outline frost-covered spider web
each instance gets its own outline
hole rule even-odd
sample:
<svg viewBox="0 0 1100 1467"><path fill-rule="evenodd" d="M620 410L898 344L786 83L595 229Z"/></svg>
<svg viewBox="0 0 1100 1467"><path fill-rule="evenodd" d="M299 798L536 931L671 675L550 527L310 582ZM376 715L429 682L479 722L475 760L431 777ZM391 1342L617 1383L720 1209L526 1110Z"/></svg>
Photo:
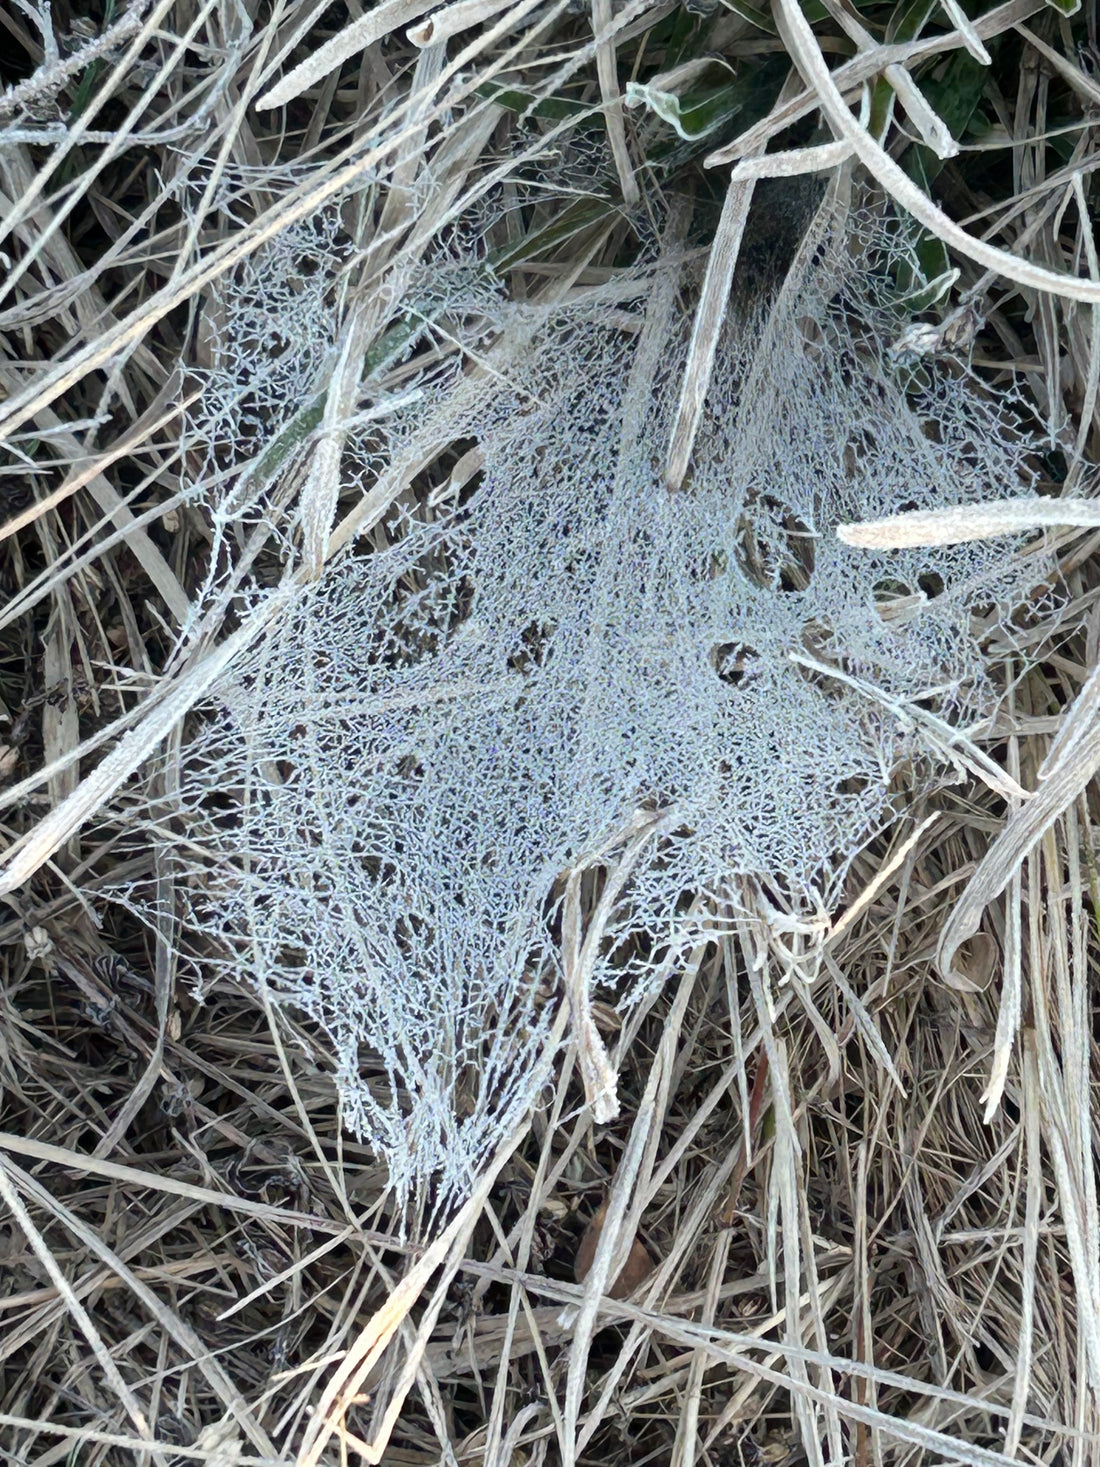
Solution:
<svg viewBox="0 0 1100 1467"><path fill-rule="evenodd" d="M655 816L599 946L593 977L627 1004L646 992L661 961L696 935L684 914L701 893L725 894L736 877L760 877L810 909L833 900L850 861L889 812L888 781L915 739L906 704L962 720L988 709L991 697L970 617L1019 593L1017 561L1003 543L872 554L837 541L838 522L1031 490L1013 409L958 371L894 363L887 349L907 320L897 304L898 223L867 214L823 238L773 305L730 312L686 486L673 495L660 480L691 323L674 320L653 370L639 370L640 305L498 306L496 348L434 383L371 443L372 462L398 457L432 422L445 423L454 454L478 447L483 467L461 492L405 496L383 547L346 553L236 669L185 756L181 800L188 828L212 858L203 886L192 886L191 924L218 941L229 965L310 1014L332 1038L346 1120L384 1156L400 1193L435 1180L442 1196L460 1195L494 1147L538 1097L552 1012L545 979L560 974L559 908L564 874L598 850L611 863L639 811Z"/></svg>

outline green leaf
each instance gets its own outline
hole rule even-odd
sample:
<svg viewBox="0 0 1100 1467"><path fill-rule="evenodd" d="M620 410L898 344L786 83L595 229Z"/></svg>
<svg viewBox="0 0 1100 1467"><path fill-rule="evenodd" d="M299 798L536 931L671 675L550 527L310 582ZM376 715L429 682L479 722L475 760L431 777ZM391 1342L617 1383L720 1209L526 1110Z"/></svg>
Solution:
<svg viewBox="0 0 1100 1467"><path fill-rule="evenodd" d="M277 473L291 453L303 444L308 437L320 424L324 415L326 399L323 393L305 403L262 452L255 466L254 475L260 482L265 482Z"/></svg>
<svg viewBox="0 0 1100 1467"><path fill-rule="evenodd" d="M627 82L624 100L627 107L645 106L673 128L683 140L692 141L705 137L740 113L744 105L738 98L734 88L727 83L714 87L689 90L682 96L634 82Z"/></svg>
<svg viewBox="0 0 1100 1467"><path fill-rule="evenodd" d="M907 261L905 249L899 249L896 262L891 268L898 287L897 302L915 315L927 311L945 297L958 278L959 271L953 267L946 247L940 239L912 222L899 222L898 226L917 258L918 268L914 269ZM930 150L922 146L910 149L904 160L905 169L925 193L929 192L928 160L939 163Z"/></svg>
<svg viewBox="0 0 1100 1467"><path fill-rule="evenodd" d="M886 28L886 39L888 43L901 43L918 38L936 5L937 0L910 0L910 3L904 4L891 16Z"/></svg>
<svg viewBox="0 0 1100 1467"><path fill-rule="evenodd" d="M543 256L584 231L618 214L618 209L611 200L591 197L578 199L570 203L554 221L535 230L521 239L490 253L488 262L496 272L502 273L521 262Z"/></svg>
<svg viewBox="0 0 1100 1467"><path fill-rule="evenodd" d="M771 35L778 35L778 30L771 16L767 11L759 9L746 0L722 0L726 7L757 28ZM828 7L819 0L802 0L802 8L807 20L814 25L829 16Z"/></svg>
<svg viewBox="0 0 1100 1467"><path fill-rule="evenodd" d="M931 67L920 79L919 84L926 99L942 120L953 138L960 142L969 136L971 140L986 130L981 107L989 77L989 69L961 50L936 63L937 75L932 75ZM899 157L900 166L927 192L944 165L944 160L923 144L912 144Z"/></svg>
<svg viewBox="0 0 1100 1467"><path fill-rule="evenodd" d="M954 138L961 140L965 135L981 103L989 78L989 69L960 48L938 65L936 75L929 74L922 77L920 83L924 95L945 123Z"/></svg>
<svg viewBox="0 0 1100 1467"><path fill-rule="evenodd" d="M868 124L868 130L871 136L882 141L890 115L890 106L894 93L890 83L880 76L872 84L870 113Z"/></svg>
<svg viewBox="0 0 1100 1467"><path fill-rule="evenodd" d="M102 60L92 60L82 73L74 89L70 112L71 119L75 120L83 114L97 89L99 80L106 70L106 62ZM115 18L117 9L116 0L107 0L101 29L106 30Z"/></svg>
<svg viewBox="0 0 1100 1467"><path fill-rule="evenodd" d="M475 94L507 110L520 114L529 113L536 118L552 121L563 121L572 118L587 118L601 125L603 121L598 109L589 104L558 97L537 98L535 94L517 89L502 87L490 81L475 88Z"/></svg>
<svg viewBox="0 0 1100 1467"><path fill-rule="evenodd" d="M919 314L929 310L947 297L959 278L960 272L957 268L951 267L926 284L919 283L908 293L900 297L898 303L914 314Z"/></svg>
<svg viewBox="0 0 1100 1467"><path fill-rule="evenodd" d="M655 125L653 138L645 146L646 164L667 174L688 164L731 136L752 126L773 109L789 70L789 60L785 54L763 56L749 65L742 63L733 77L706 97L701 91L685 93L680 99L681 118L685 128L705 127L710 136L697 135L685 140L684 132L674 135ZM735 119L735 126L728 125Z"/></svg>
<svg viewBox="0 0 1100 1467"><path fill-rule="evenodd" d="M751 5L745 0L724 0L726 7L758 29L772 35L778 35L777 27L769 14Z"/></svg>
<svg viewBox="0 0 1100 1467"><path fill-rule="evenodd" d="M667 71L707 53L709 37L715 17L708 17L701 21L684 8L673 11L666 24L653 29L646 38L646 52L662 55L661 69Z"/></svg>

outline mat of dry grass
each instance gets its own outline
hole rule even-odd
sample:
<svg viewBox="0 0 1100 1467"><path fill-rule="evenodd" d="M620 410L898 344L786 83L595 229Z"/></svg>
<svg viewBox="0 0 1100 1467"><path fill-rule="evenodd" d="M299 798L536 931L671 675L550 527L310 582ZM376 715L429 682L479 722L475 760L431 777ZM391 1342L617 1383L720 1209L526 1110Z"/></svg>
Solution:
<svg viewBox="0 0 1100 1467"><path fill-rule="evenodd" d="M918 798L896 770L899 818L855 859L840 905L811 925L766 884L744 881L702 911L704 937L638 1009L597 1000L590 1021L618 1077L619 1116L596 1123L560 993L546 993L560 1050L541 1103L455 1211L398 1207L378 1158L343 1129L333 1055L307 1020L221 972L181 920L180 876L148 831L171 825L178 752L207 690L353 542L366 554L399 534L397 509L478 474L477 445L428 443L394 475L340 477L340 435L357 412L414 391L422 372L468 349L416 293L439 246L462 253L464 222L482 208L492 262L514 301L542 302L629 281L642 242L675 197L693 199L692 347L662 473L683 485L730 292L767 292L789 255L790 176L842 170L889 195L917 221L926 294L914 296L909 354L966 360L992 392L1022 381L1047 450L1035 464L1044 496L1092 499L1100 370L1100 270L1091 220L1100 57L1094 8L1031 0L976 6L666 0L387 0L365 7L278 0L138 0L127 9L16 0L0 9L0 504L0 1462L19 1464L513 1463L777 1464L1090 1463L1100 1460L1100 1227L1096 1196L1097 788L1100 541L1088 510L1043 521L1051 575L1012 622L978 628L1003 702L983 725L937 731L941 757ZM230 301L265 251L286 248L303 274L242 375ZM311 317L309 276L325 260L325 314ZM146 922L116 896L142 889Z"/></svg>

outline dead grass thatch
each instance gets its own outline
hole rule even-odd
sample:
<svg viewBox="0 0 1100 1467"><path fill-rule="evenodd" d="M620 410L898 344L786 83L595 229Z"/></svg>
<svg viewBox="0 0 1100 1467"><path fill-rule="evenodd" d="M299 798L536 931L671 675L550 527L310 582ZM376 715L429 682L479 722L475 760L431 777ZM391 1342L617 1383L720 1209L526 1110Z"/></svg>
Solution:
<svg viewBox="0 0 1100 1467"><path fill-rule="evenodd" d="M305 579L368 531L434 460L430 448L401 477L331 493L303 445L354 407L365 360L383 393L408 389L401 302L415 271L472 207L567 157L524 211L502 209L490 242L516 299L549 299L628 274L637 225L668 191L694 195L709 249L667 478L682 483L727 298L778 269L782 199L761 176L857 165L921 221L927 274L942 279L916 347L965 355L993 386L1021 376L1052 447L1042 476L1060 496L1090 498L1100 372L1100 272L1090 219L1098 56L1094 11L1012 0L968 21L963 7L821 6L549 0L389 0L366 8L245 0L145 0L83 12L20 1L4 8L0 108L0 427L5 445L0 552L0 770L4 783L0 1012L0 1458L14 1463L422 1463L923 1464L1100 1461L1100 1230L1096 1198L1097 644L1097 534L1071 519L1046 532L1060 575L1027 616L987 638L1006 701L995 722L949 738L956 769L858 857L843 910L808 932L763 888L728 894L752 918L723 923L627 1022L597 1003L588 1018L618 1076L619 1118L596 1125L573 1048L565 1048L552 1091L445 1228L397 1211L375 1158L341 1132L332 1061L303 1023L221 978L194 997L203 954L178 926L174 877L127 825L127 810L170 808L173 742L200 695L281 610L274 597L255 615L239 592L250 576L276 580L284 525L300 497ZM192 626L191 597L213 572L214 535L189 487L205 452L184 430L216 348L221 284L281 232L335 208L349 255L333 287L344 331L323 394L298 404L275 445L231 461L265 486L269 515L239 528L239 568ZM151 931L102 895L128 881L156 894ZM654 1265L626 1299L614 1283L639 1241ZM602 1207L585 1282L573 1281L581 1234ZM472 449L445 464L454 482L477 472ZM595 147L608 149L607 177L585 174Z"/></svg>

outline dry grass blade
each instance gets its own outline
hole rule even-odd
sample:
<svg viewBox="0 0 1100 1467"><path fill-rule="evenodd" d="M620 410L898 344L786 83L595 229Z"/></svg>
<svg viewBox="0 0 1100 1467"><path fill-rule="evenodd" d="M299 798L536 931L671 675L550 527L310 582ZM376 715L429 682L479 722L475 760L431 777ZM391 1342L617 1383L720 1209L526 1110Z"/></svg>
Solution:
<svg viewBox="0 0 1100 1467"><path fill-rule="evenodd" d="M582 945L579 888L583 870L570 873L563 904L563 967L573 1038L586 1099L596 1121L602 1125L618 1116L617 1078L594 1019L587 971L594 949L586 940ZM589 964L585 963L586 950L589 956Z"/></svg>
<svg viewBox="0 0 1100 1467"><path fill-rule="evenodd" d="M160 1452L180 1460L204 1463L209 1467L282 1467L273 1459L241 1451L234 1452L231 1461L227 1462L224 1451L217 1447L212 1448L204 1446L184 1447L169 1441L145 1443L117 1433L101 1432L85 1428L77 1429L54 1423L46 1424L0 1412L0 1424L15 1431L31 1428L76 1444L67 1451L86 1446L99 1446L119 1448L132 1458L139 1453L146 1454Z"/></svg>
<svg viewBox="0 0 1100 1467"><path fill-rule="evenodd" d="M1100 764L1100 666L1089 675L1038 773L1037 788L1020 808L1013 811L977 868L942 931L937 950L937 962L946 981L969 981L956 972L955 959L961 945L977 932L984 911L1003 891L1025 860L1090 783Z"/></svg>
<svg viewBox="0 0 1100 1467"><path fill-rule="evenodd" d="M156 416L139 424L106 454L95 456L90 463L72 472L48 503L15 518L11 526L0 526L0 539L26 526L87 485L105 513L124 535L128 546L140 561L173 617L182 626L191 610L188 597L159 549L133 515L104 472L111 462L130 455L135 448L146 443L150 436L177 419L180 409L176 406L166 414ZM82 457L80 441L74 435L60 430L63 422L50 408L43 408L38 417L38 424L51 435L51 442L58 452L68 454L78 461ZM27 605L22 600L20 611Z"/></svg>
<svg viewBox="0 0 1100 1467"><path fill-rule="evenodd" d="M432 14L429 19L409 30L408 37L416 46L423 48L442 44L453 37L490 19L507 8L511 0L455 0ZM517 6L512 11L508 21L509 25L522 19L527 7Z"/></svg>
<svg viewBox="0 0 1100 1467"><path fill-rule="evenodd" d="M730 289L753 194L753 182L731 181L727 188L721 216L708 257L707 271L694 319L692 340L665 472L665 480L670 490L679 490L683 485L709 383L719 336L725 318Z"/></svg>
<svg viewBox="0 0 1100 1467"><path fill-rule="evenodd" d="M730 186L743 185L764 178L789 178L807 174L830 171L846 162L852 155L851 145L842 141L768 154L758 158L744 158L737 162L731 174Z"/></svg>
<svg viewBox="0 0 1100 1467"><path fill-rule="evenodd" d="M930 106L905 67L896 63L887 63L883 74L923 142L940 158L955 157L960 149L946 125ZM857 19L840 5L830 5L830 12L838 24L860 52L867 53L878 49L873 37ZM968 50L972 50L977 36L963 17L964 27L959 28Z"/></svg>
<svg viewBox="0 0 1100 1467"><path fill-rule="evenodd" d="M1068 1032L1065 1056L1055 1054L1053 1000L1057 993L1059 1007L1071 1012L1079 1008L1068 991L1073 980L1083 975L1071 971L1064 903L1056 903L1046 915L1038 898L1042 882L1059 863L1060 852L1052 830L1043 837L1042 860L1032 858L1028 868L1030 921L1027 942L1031 974L1037 1075L1044 1139L1053 1163L1075 1286L1081 1305L1081 1351L1090 1398L1100 1400L1100 1261L1095 1244L1097 1224L1097 1197L1088 1111L1082 1107L1076 1058L1082 1047L1076 1033Z"/></svg>
<svg viewBox="0 0 1100 1467"><path fill-rule="evenodd" d="M640 195L627 145L623 113L623 102L618 87L618 73L614 40L608 39L597 44L597 70L600 83L606 126L625 204L630 207L637 203ZM611 0L592 0L592 23L597 39L611 30L613 19Z"/></svg>
<svg viewBox="0 0 1100 1467"><path fill-rule="evenodd" d="M415 138L426 120L444 115L474 92L487 78L462 79L460 66L480 49L477 42L441 72L427 116L417 115L403 125L398 117L383 143L367 148L357 140L344 146L319 179L311 179L288 190L285 196L254 223L188 267L179 269L167 284L127 318L118 321L65 360L53 366L0 409L0 442L5 441L14 431L118 353L133 349L155 324L295 224L316 214L328 201L361 184L375 166L385 164ZM439 88L458 73L460 78L450 93L438 101ZM423 114L425 98L417 97L413 111ZM535 0L524 0L524 11L535 9Z"/></svg>
<svg viewBox="0 0 1100 1467"><path fill-rule="evenodd" d="M426 1313L402 1373L396 1384L375 1437L363 1454L374 1464L382 1460L389 1438L411 1386L448 1288L461 1263L472 1231L485 1205L497 1174L520 1139L518 1134L501 1148L494 1162L480 1180L477 1189L399 1283L350 1348L323 1393L299 1453L300 1467L317 1467L333 1434L338 1431L353 1400L433 1275L442 1266L443 1276L436 1286L433 1306Z"/></svg>
<svg viewBox="0 0 1100 1467"><path fill-rule="evenodd" d="M30 1139L0 1133L0 1149L46 1161L84 1173L103 1176L138 1188L151 1188L198 1202L260 1217L272 1217L270 1204L198 1186L149 1171L143 1171ZM278 1219L282 1223L337 1233L345 1232L321 1217L281 1210ZM368 1231L365 1236L376 1242L397 1246L397 1240L380 1234L372 1236Z"/></svg>
<svg viewBox="0 0 1100 1467"><path fill-rule="evenodd" d="M8 87L0 97L0 116L8 115L42 96L54 93L69 79L76 76L92 63L110 55L117 46L140 30L143 25L145 5L140 3L134 5L123 15L109 24L103 32L63 60L56 56L37 68L31 76L16 85Z"/></svg>
<svg viewBox="0 0 1100 1467"><path fill-rule="evenodd" d="M8 1161L4 1167L9 1176L15 1176L24 1194L45 1204L50 1211L82 1240L117 1276L125 1281L130 1291L143 1303L170 1338L177 1340L202 1372L219 1397L223 1406L240 1425L260 1453L274 1458L276 1448L219 1362L206 1356L194 1331L165 1306L152 1290L110 1249L65 1206L52 1198L40 1184Z"/></svg>
<svg viewBox="0 0 1100 1467"><path fill-rule="evenodd" d="M987 66L991 65L991 57L983 43L979 32L957 0L941 0L943 8L951 23L962 37L969 53L980 65Z"/></svg>
<svg viewBox="0 0 1100 1467"><path fill-rule="evenodd" d="M152 1441L147 1415L124 1380L86 1310L74 1294L41 1234L23 1205L10 1175L10 1164L0 1161L0 1195L13 1218L27 1238L94 1354L107 1381L119 1397L141 1438L148 1443Z"/></svg>
<svg viewBox="0 0 1100 1467"><path fill-rule="evenodd" d="M1083 100L1094 106L1100 101L1100 85L1080 67L1068 62L1065 57L1044 41L1025 25L1019 24L1016 28L1032 48L1037 51Z"/></svg>
<svg viewBox="0 0 1100 1467"><path fill-rule="evenodd" d="M264 110L283 106L322 80L345 61L397 29L407 26L420 17L430 6L429 0L386 0L352 22L332 37L310 57L288 73L258 98L255 105Z"/></svg>
<svg viewBox="0 0 1100 1467"><path fill-rule="evenodd" d="M176 728L189 709L199 700L246 646L261 634L266 623L278 614L281 599L273 596L261 609L261 614L189 669L147 712L137 727L126 733L118 745L102 759L97 768L36 826L27 839L10 847L0 874L0 894L15 891L79 829Z"/></svg>
<svg viewBox="0 0 1100 1467"><path fill-rule="evenodd" d="M571 1467L578 1453L578 1428L585 1375L601 1297L617 1277L633 1245L638 1210L631 1210L631 1200L648 1151L652 1150L656 1139L655 1126L670 1082L672 1061L700 954L687 964L670 1018L649 1075L611 1191L597 1247L584 1286L583 1301L572 1323L572 1338L563 1412L561 1450L564 1467Z"/></svg>
<svg viewBox="0 0 1100 1467"><path fill-rule="evenodd" d="M310 581L319 579L329 554L330 537L340 491L340 464L345 434L344 424L350 419L358 393L364 355L368 339L363 308L353 308L346 323L338 357L330 381L320 431L320 442L314 451L308 477L301 492L299 512L303 543L303 575Z"/></svg>
<svg viewBox="0 0 1100 1467"><path fill-rule="evenodd" d="M1039 1081L1033 1038L1029 1034L1025 1040L1023 1059L1023 1092L1026 1099L1026 1140L1027 1196L1022 1266L1022 1305L1020 1313L1018 1353L1011 1414L1006 1424L1004 1447L1005 1455L1012 1456L1018 1453L1032 1367L1032 1354L1034 1347L1035 1299L1041 1199L1040 1119L1041 1103L1038 1091Z"/></svg>
<svg viewBox="0 0 1100 1467"><path fill-rule="evenodd" d="M857 547L884 549L955 544L1027 532L1042 528L1100 528L1100 502L1083 499L1024 498L973 505L961 505L928 512L908 512L885 519L837 526L838 539Z"/></svg>

